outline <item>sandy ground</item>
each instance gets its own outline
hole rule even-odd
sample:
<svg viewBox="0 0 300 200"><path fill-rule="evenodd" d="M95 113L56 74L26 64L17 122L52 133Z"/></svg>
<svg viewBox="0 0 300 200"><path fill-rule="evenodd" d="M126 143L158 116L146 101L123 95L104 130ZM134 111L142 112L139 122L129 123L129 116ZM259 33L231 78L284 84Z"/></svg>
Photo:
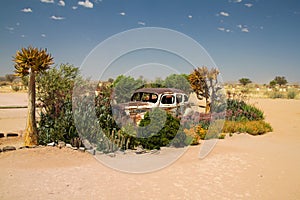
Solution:
<svg viewBox="0 0 300 200"><path fill-rule="evenodd" d="M48 147L33 149L24 149L11 152L0 153L0 199L300 199L300 133L300 101L294 100L282 100L261 99L252 101L254 104L263 109L266 115L266 120L272 124L274 132L256 137L244 134L235 135L219 141L211 153L203 159L198 158L201 145L189 148L181 158L171 165L159 171L143 174L132 174L120 172L107 167L102 164L89 154L75 151L66 148L62 149ZM14 131L25 125L25 119L17 116L23 116L21 110L9 112L0 110L0 131ZM21 145L22 138L10 139L0 138L0 146L12 144ZM6 130L1 129L5 124Z"/></svg>

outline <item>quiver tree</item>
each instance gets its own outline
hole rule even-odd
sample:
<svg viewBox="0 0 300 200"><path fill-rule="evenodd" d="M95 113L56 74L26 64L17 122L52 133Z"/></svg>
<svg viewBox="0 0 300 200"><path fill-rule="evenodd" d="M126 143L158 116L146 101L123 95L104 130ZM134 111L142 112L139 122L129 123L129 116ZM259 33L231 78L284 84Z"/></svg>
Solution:
<svg viewBox="0 0 300 200"><path fill-rule="evenodd" d="M206 111L207 113L209 109L208 107L210 94L209 93L209 89L207 83L207 77L208 71L207 67L198 67L198 68L193 70L193 71L189 76L189 81L192 89L196 94L198 99L203 100L201 99L205 98L206 106Z"/></svg>
<svg viewBox="0 0 300 200"><path fill-rule="evenodd" d="M214 68L210 69L210 70L205 66L201 67L199 67L193 70L193 71L189 76L189 80L191 87L196 94L198 99L202 99L205 98L206 104L206 112L210 112L210 105L213 105L214 101L217 97L217 92L221 89L218 85L218 77L219 73L218 69Z"/></svg>
<svg viewBox="0 0 300 200"><path fill-rule="evenodd" d="M218 97L218 91L222 89L219 85L218 80L219 70L215 68L212 68L208 73L207 78L209 83L208 86L210 93L211 99L210 97L211 101L211 105L215 105L214 104Z"/></svg>
<svg viewBox="0 0 300 200"><path fill-rule="evenodd" d="M46 49L40 49L29 46L28 48L22 48L21 51L17 51L15 57L14 55L13 59L15 70L15 75L20 77L29 76L28 87L28 110L26 127L25 132L25 146L30 146L37 145L38 142L37 137L38 137L35 116L35 78L36 74L44 71L48 69L53 63L53 57L49 54L48 54Z"/></svg>

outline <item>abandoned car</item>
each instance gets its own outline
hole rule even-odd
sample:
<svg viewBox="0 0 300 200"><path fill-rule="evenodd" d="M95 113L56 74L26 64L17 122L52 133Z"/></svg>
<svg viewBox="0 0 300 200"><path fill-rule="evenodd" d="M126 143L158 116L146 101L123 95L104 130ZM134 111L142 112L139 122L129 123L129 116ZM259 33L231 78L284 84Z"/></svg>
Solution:
<svg viewBox="0 0 300 200"><path fill-rule="evenodd" d="M125 111L135 123L139 123L139 122L144 116L146 112L153 108L157 107L165 110L170 113L174 116L179 116L183 115L188 104L188 95L183 91L178 89L172 88L142 88L135 91L132 96L130 101L125 107Z"/></svg>

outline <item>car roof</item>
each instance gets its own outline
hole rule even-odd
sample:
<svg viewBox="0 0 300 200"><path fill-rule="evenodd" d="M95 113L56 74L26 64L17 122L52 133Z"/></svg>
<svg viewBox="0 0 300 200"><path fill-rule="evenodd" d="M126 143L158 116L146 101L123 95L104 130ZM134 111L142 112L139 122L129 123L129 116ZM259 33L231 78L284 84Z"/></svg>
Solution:
<svg viewBox="0 0 300 200"><path fill-rule="evenodd" d="M181 93L185 94L185 92L179 89L173 88L143 88L136 90L134 93L144 92L149 93L161 94L166 93Z"/></svg>

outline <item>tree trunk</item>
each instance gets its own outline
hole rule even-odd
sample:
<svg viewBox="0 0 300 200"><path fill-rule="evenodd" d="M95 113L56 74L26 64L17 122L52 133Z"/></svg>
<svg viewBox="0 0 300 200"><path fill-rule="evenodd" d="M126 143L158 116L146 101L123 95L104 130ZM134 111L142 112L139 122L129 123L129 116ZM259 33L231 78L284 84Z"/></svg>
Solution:
<svg viewBox="0 0 300 200"><path fill-rule="evenodd" d="M209 113L210 111L210 103L208 99L209 98L205 98L206 103L205 112L205 113Z"/></svg>
<svg viewBox="0 0 300 200"><path fill-rule="evenodd" d="M25 146L33 146L38 144L38 139L36 122L35 115L35 72L31 71L30 72L29 76L28 89L28 107L27 122L25 132Z"/></svg>

